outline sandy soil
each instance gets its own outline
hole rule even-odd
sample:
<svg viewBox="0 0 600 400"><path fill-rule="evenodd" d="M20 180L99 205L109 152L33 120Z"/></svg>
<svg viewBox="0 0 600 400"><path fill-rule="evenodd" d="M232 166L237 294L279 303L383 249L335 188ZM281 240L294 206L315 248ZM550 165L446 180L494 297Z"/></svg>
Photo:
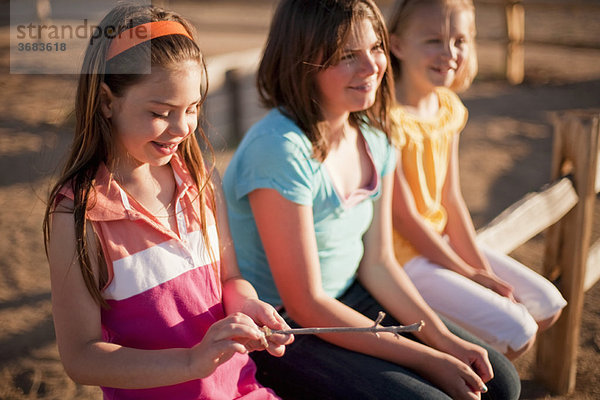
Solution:
<svg viewBox="0 0 600 400"><path fill-rule="evenodd" d="M6 30L0 25L0 186L0 399L100 399L99 389L75 384L65 375L56 349L51 312L49 278L42 240L41 223L48 186L69 143L72 121L70 117L75 78L68 75L17 75L8 73L8 42ZM600 51L581 48L557 48L540 45L527 47L527 70L525 84L511 87L499 78L502 49L497 43L483 40L480 48L481 72L475 84L463 97L470 111L470 121L463 134L461 156L463 191L476 225L480 227L526 193L540 188L549 178L552 147L552 129L548 116L550 112L563 109L600 107ZM600 284L586 292L577 363L578 367L576 392L569 396L553 396L533 379L535 351L531 352L516 362L523 384L522 399L600 399ZM211 56L226 47L236 50L262 45L272 1L248 2L222 1L201 1L206 13L191 18L198 24L203 17L212 20L211 31L220 42L205 51ZM532 35L552 40L552 27L558 23L578 42L590 37L579 28L591 19L598 21L600 8L592 8L596 14L574 12L554 16L554 22L548 20L550 14L532 12ZM541 234L511 254L538 271L543 257L543 238ZM498 11L482 7L478 12L478 29L482 36L493 37ZM172 1L172 7L188 14L200 8L188 2ZM243 13L247 19L236 25L234 12ZM599 224L595 223L593 237L599 237ZM226 159L228 153L223 152L219 158ZM595 221L600 219L597 206ZM225 128L215 125L216 132ZM219 24L219 19L230 22Z"/></svg>

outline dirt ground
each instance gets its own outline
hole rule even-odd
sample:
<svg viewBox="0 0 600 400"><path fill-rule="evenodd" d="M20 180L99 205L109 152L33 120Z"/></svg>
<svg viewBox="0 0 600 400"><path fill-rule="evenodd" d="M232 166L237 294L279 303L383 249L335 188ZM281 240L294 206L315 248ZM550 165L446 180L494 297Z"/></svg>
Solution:
<svg viewBox="0 0 600 400"><path fill-rule="evenodd" d="M68 146L72 124L71 112L74 95L75 77L70 75L27 75L9 74L8 40L6 26L0 27L0 399L100 399L99 389L75 384L64 373L56 347L51 311L48 269L43 247L41 225L48 186ZM484 225L505 208L529 192L537 190L549 180L552 145L552 127L548 115L556 110L600 108L600 51L587 47L600 47L599 21L600 11L599 2L589 1L585 12L575 9L555 13L550 9L527 9L528 37L541 40L578 42L580 46L556 47L529 44L526 48L526 81L521 85L511 86L501 79L503 48L496 40L501 30L497 9L482 7L478 10L478 30L482 38L479 49L481 69L475 84L462 96L470 112L470 120L463 134L460 155L463 191L477 227ZM273 1L264 0L253 2L223 0L198 2L170 1L173 8L192 18L199 27L201 37L216 40L206 40L205 51L209 57L226 49L233 51L262 46ZM554 396L535 380L535 350L515 362L523 382L522 399L600 399L600 285L596 284L586 293L579 347L576 392L568 396ZM513 256L536 270L541 268L544 242L541 234L513 252ZM593 240L599 237L599 209L596 205ZM222 149L219 159L226 159L229 153ZM207 106L217 101L208 97ZM216 124L214 130L226 129ZM382 8L389 3L381 0Z"/></svg>

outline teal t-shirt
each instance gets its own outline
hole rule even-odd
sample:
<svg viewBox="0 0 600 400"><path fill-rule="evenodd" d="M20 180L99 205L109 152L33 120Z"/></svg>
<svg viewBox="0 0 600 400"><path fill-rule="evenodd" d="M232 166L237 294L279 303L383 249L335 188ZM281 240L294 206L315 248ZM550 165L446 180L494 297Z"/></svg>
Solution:
<svg viewBox="0 0 600 400"><path fill-rule="evenodd" d="M228 207L229 221L239 266L244 277L254 285L261 299L275 306L282 304L272 277L247 196L252 191L261 188L275 189L285 198L295 203L312 207L323 288L329 296L338 297L353 283L363 252L362 237L371 224L373 213L373 201L379 197L381 177L394 170L396 161L395 152L383 133L364 124L361 131L374 164L378 178L360 201L354 205L342 200L336 191L323 164L312 157L312 144L297 125L279 111L274 109L248 131L231 160L223 179L223 186Z"/></svg>

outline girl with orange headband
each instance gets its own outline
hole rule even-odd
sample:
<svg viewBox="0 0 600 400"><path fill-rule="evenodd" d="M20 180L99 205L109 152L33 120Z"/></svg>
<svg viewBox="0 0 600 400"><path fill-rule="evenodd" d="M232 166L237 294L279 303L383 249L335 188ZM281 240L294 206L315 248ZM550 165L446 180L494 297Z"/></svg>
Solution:
<svg viewBox="0 0 600 400"><path fill-rule="evenodd" d="M77 90L75 135L66 164L50 193L44 221L44 235L51 276L53 313L58 347L66 372L78 383L101 386L106 399L189 399L278 398L273 391L258 384L254 377L256 368L247 352L266 348L272 355L281 356L292 335L270 335L267 340L259 326L275 330L289 327L271 305L259 300L253 287L239 275L219 183L214 167L204 163L196 134L207 141L198 121L207 86L205 65L190 24L176 14L154 7L121 5L107 13L86 52Z"/></svg>

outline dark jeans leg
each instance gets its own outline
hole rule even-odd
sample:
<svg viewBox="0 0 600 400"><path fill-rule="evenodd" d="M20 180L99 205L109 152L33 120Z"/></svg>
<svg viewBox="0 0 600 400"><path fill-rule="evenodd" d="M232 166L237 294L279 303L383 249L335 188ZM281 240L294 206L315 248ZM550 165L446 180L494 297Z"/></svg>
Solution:
<svg viewBox="0 0 600 400"><path fill-rule="evenodd" d="M328 400L332 399L347 400L391 399L430 400L439 399L449 400L448 396L412 372L395 364L354 352L332 345L313 336L297 336L296 342L289 346L284 356L280 358L270 356L265 352L255 352L251 354L258 367L257 378L264 385L271 388L284 399L311 400Z"/></svg>
<svg viewBox="0 0 600 400"><path fill-rule="evenodd" d="M313 335L297 335L294 342L287 347L285 355L280 358L271 356L266 352L254 352L250 354L258 366L257 378L262 384L275 390L285 400L355 400L383 399L432 400L450 400L447 395L413 372L401 366L376 358L347 350L324 341ZM370 297L360 286L354 285L340 300L352 307ZM299 326L293 321L286 317L287 322L293 327Z"/></svg>
<svg viewBox="0 0 600 400"><path fill-rule="evenodd" d="M258 367L257 378L264 385L272 388L282 397L287 400L334 399L346 400L391 399L430 400L441 399L448 400L449 396L410 370L396 364L341 348L328 343L312 335L297 335L294 344L287 347L285 355L280 358L271 356L266 352L255 352L251 354ZM383 308L358 284L354 284L339 300L374 320L378 314ZM503 390L487 398L512 400L518 398L519 387L516 391L517 397L502 397L505 393L503 386L509 383L509 379L499 377L512 374L496 373L496 367L492 361L496 376L493 381L498 379L497 384L489 384L490 392L495 391L498 384ZM387 316L382 325L398 325L397 321ZM293 320L287 319L290 326L297 327Z"/></svg>
<svg viewBox="0 0 600 400"><path fill-rule="evenodd" d="M457 336L463 339L476 344L486 349L491 364L494 372L494 378L485 384L489 389L486 394L482 394L482 399L491 400L516 400L520 397L521 383L518 374L513 364L502 354L484 342L457 325L442 317L440 317L451 332ZM379 311L383 310L383 307L373 299L371 295L359 284L356 282L352 289L347 292L341 300L345 303L371 319L375 319ZM386 317L381 325L396 325L399 323L390 317ZM407 335L407 336L417 340L413 335Z"/></svg>

